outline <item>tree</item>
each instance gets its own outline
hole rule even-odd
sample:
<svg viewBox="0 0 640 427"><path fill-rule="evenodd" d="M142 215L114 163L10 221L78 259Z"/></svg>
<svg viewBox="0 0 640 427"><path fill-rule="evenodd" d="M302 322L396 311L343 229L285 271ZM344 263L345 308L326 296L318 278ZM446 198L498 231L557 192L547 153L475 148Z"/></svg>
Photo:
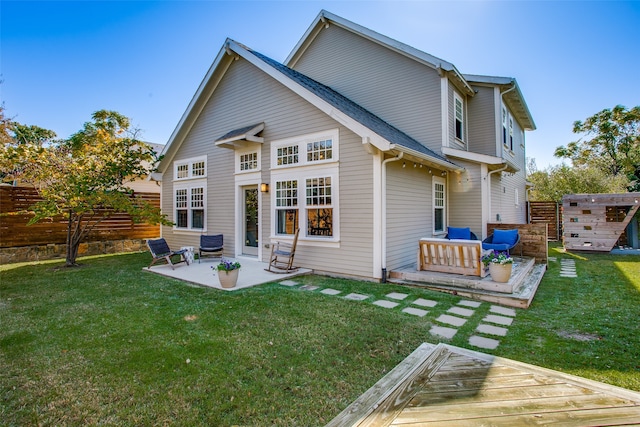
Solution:
<svg viewBox="0 0 640 427"><path fill-rule="evenodd" d="M593 166L614 177L621 175L626 176L630 182L628 191L640 191L640 105L627 110L624 106L619 105L611 109L605 109L583 121L576 121L572 132L585 134L586 139L582 139L557 148L553 154L557 157L570 159L574 166Z"/></svg>
<svg viewBox="0 0 640 427"><path fill-rule="evenodd" d="M117 112L103 110L93 113L93 121L85 123L83 129L65 140L56 140L53 132L33 126L12 125L13 138L0 146L0 172L36 187L42 200L30 207L29 211L34 215L29 224L35 223L43 219L62 215L67 223L67 243L66 266L75 266L80 243L101 222L118 212L127 212L136 222L145 221L151 224L171 224L158 209L145 201L136 197L128 186L131 180L148 176L157 160L156 155L149 145L136 139L136 132L129 128L129 119Z"/></svg>
<svg viewBox="0 0 640 427"><path fill-rule="evenodd" d="M561 202L564 195L569 194L592 193L617 193L624 192L628 182L627 178L623 175L618 175L613 177L607 174L600 169L592 166L572 167L562 164L562 165L550 167L543 171L536 171L529 175L527 179L533 184L533 189L530 194L530 200L535 201L552 201Z"/></svg>

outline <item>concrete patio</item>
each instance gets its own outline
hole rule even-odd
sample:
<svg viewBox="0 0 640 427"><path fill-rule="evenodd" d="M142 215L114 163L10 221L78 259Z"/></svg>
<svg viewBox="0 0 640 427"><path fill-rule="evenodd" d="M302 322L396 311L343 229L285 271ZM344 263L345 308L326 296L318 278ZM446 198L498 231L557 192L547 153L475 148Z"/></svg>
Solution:
<svg viewBox="0 0 640 427"><path fill-rule="evenodd" d="M242 264L237 284L234 288L222 288L217 277L218 272L214 269L219 262L219 258L203 258L201 264L197 260L189 265L182 263L174 265L175 269L172 270L170 265L155 265L151 267L145 267L143 270L169 277L174 278L198 285L214 288L226 291L234 291L251 287L296 276L307 274L312 270L301 268L294 272L285 274L272 273L265 270L269 264L250 257L238 257L234 259Z"/></svg>

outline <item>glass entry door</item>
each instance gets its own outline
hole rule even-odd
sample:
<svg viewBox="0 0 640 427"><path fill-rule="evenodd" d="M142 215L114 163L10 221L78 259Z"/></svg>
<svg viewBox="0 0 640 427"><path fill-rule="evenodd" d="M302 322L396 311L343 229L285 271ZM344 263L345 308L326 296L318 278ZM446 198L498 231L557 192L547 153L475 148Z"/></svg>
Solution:
<svg viewBox="0 0 640 427"><path fill-rule="evenodd" d="M259 234L258 223L259 216L258 207L258 187L244 187L243 190L243 219L244 217L243 232L244 240L242 254L256 256L258 255Z"/></svg>

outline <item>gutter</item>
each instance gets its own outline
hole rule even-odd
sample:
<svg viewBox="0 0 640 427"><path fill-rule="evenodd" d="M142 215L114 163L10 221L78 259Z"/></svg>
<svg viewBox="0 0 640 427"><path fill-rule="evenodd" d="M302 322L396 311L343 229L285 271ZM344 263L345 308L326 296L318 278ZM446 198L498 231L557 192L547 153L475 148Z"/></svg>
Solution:
<svg viewBox="0 0 640 427"><path fill-rule="evenodd" d="M382 165L381 178L382 182L381 189L381 224L382 222L381 231L381 256L382 278L382 283L386 283L387 275L386 263L387 259L387 210L386 195L387 189L386 174L386 167L387 163L401 160L405 154L402 151L395 157L383 160Z"/></svg>

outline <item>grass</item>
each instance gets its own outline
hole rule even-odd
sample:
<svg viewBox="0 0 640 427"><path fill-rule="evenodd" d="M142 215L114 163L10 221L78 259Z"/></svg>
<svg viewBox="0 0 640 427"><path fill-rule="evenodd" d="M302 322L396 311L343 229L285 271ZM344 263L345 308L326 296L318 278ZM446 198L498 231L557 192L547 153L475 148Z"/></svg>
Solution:
<svg viewBox="0 0 640 427"><path fill-rule="evenodd" d="M193 286L141 271L149 259L148 253L85 258L80 269L64 269L57 263L0 266L0 419L6 425L243 425L322 426L425 341L436 342L428 332L435 318L461 299L455 296L419 289L306 275L301 282L372 296L366 303L270 284L231 293ZM559 262L552 262L530 309L518 311L516 319L494 354L555 369L640 391L640 339L637 328L640 293L640 264L634 256L580 255L563 254L554 246L549 255L576 259L578 279L558 278ZM407 304L388 310L369 303L395 290L411 294L407 301L420 297L439 301L424 319L399 311ZM475 322L467 322L449 343L466 348ZM490 306L485 302L472 317L483 318Z"/></svg>

